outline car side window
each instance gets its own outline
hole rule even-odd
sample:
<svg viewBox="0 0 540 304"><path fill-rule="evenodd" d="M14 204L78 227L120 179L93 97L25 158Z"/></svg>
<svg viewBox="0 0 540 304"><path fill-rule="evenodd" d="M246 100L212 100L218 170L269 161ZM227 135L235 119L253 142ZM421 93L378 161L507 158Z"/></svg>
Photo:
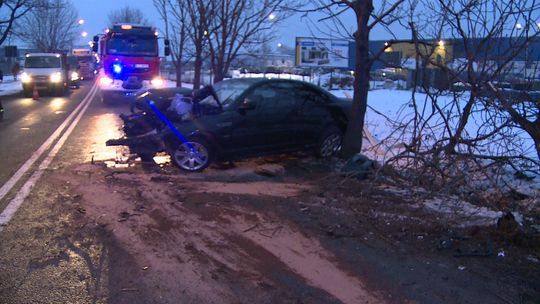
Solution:
<svg viewBox="0 0 540 304"><path fill-rule="evenodd" d="M285 114L287 110L292 110L295 104L294 102L295 98L294 91L289 87L284 86L277 84L266 84L254 89L246 98L249 100L255 101L258 112L272 114L281 112Z"/></svg>
<svg viewBox="0 0 540 304"><path fill-rule="evenodd" d="M330 102L330 98L325 93L306 86L302 86L295 91L297 98L297 109L302 112L309 111L315 107L321 106Z"/></svg>

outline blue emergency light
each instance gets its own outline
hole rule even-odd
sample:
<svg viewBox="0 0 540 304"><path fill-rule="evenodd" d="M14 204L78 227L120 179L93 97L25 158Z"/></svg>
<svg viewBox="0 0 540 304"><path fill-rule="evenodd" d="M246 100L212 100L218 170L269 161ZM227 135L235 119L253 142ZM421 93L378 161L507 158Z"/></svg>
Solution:
<svg viewBox="0 0 540 304"><path fill-rule="evenodd" d="M122 71L122 65L118 63L117 63L113 65L113 72L116 74L120 74Z"/></svg>

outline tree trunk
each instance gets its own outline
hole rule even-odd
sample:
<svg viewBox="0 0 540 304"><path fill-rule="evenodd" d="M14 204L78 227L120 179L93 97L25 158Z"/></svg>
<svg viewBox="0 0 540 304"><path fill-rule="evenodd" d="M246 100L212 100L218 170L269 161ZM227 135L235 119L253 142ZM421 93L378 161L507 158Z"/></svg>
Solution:
<svg viewBox="0 0 540 304"><path fill-rule="evenodd" d="M182 85L182 70L181 63L179 62L175 65L176 79L176 87L181 87Z"/></svg>
<svg viewBox="0 0 540 304"><path fill-rule="evenodd" d="M358 0L352 4L357 18L357 25L358 29L354 35L355 39L355 55L356 63L354 69L355 73L353 103L350 118L343 142L342 157L348 158L360 152L362 148L363 131L367 106L367 102L369 86L369 81L371 62L369 56L369 31L368 22L373 8L371 0Z"/></svg>
<svg viewBox="0 0 540 304"><path fill-rule="evenodd" d="M223 80L224 76L224 57L225 55L220 52L218 52L216 60L214 68L213 66L214 74L214 81L215 83Z"/></svg>
<svg viewBox="0 0 540 304"><path fill-rule="evenodd" d="M199 89L201 85L201 76L202 60L200 52L199 54L198 52L195 56L194 68L194 72L193 89Z"/></svg>
<svg viewBox="0 0 540 304"><path fill-rule="evenodd" d="M223 71L222 73L223 69L222 67L219 63L214 70L214 82L216 83L223 80L224 76Z"/></svg>

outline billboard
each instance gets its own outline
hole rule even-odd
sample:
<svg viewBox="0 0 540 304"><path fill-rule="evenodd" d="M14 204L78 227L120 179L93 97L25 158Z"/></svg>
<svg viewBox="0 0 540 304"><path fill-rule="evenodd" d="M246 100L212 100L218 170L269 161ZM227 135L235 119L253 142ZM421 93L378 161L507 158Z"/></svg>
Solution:
<svg viewBox="0 0 540 304"><path fill-rule="evenodd" d="M310 37L296 37L296 66L303 67L320 67L343 68L349 68L349 49L350 41L343 39L326 39Z"/></svg>

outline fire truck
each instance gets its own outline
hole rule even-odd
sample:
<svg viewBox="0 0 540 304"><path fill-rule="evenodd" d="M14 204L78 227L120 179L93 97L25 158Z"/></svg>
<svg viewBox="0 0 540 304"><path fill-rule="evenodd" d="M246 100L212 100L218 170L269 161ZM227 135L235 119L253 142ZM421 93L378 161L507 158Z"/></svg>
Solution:
<svg viewBox="0 0 540 304"><path fill-rule="evenodd" d="M162 87L164 82L160 75L160 62L158 42L158 33L154 27L131 24L114 24L111 28L107 29L105 34L101 36L94 36L93 52L98 52L99 47L100 69L98 82L101 90L101 96L103 103L109 103L117 99L135 96L136 92L142 89L149 89ZM165 38L165 56L170 55L169 41Z"/></svg>
<svg viewBox="0 0 540 304"><path fill-rule="evenodd" d="M91 50L88 48L76 48L72 50L72 56L75 56L78 62L79 67L78 72L81 79L94 79L96 71L96 58L92 54Z"/></svg>

